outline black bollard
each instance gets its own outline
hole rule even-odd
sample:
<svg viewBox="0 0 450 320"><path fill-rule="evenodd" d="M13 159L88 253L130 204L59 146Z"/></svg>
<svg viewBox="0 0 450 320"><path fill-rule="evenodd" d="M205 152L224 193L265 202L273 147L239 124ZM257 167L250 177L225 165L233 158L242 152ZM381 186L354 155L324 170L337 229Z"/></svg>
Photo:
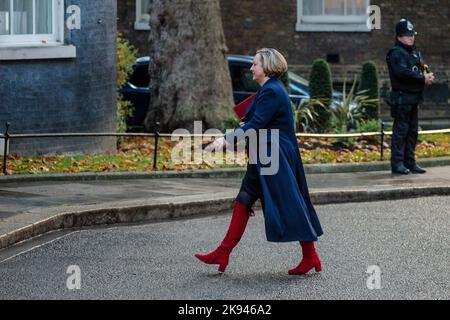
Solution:
<svg viewBox="0 0 450 320"><path fill-rule="evenodd" d="M385 122L381 121L381 147L380 156L382 162L384 159L384 123Z"/></svg>
<svg viewBox="0 0 450 320"><path fill-rule="evenodd" d="M159 132L159 128L160 122L156 122L154 128L155 148L154 146L154 162L153 167L156 172L157 169L157 160L158 148Z"/></svg>
<svg viewBox="0 0 450 320"><path fill-rule="evenodd" d="M6 129L4 136L4 150L3 167L3 171L4 175L7 175L7 151L10 135L9 136L9 131L10 123L8 122L5 123Z"/></svg>

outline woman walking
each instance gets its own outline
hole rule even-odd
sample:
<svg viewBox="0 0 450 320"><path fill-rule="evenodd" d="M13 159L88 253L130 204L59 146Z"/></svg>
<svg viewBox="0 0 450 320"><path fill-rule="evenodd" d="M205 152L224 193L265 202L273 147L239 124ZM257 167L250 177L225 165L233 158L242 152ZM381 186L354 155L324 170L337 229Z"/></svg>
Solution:
<svg viewBox="0 0 450 320"><path fill-rule="evenodd" d="M287 63L284 57L276 50L272 48L264 48L257 51L251 69L254 79L261 87L247 110L241 131L256 130L259 136L262 129L267 129L266 143L269 151L271 144L277 144L278 150L278 170L273 174L264 174L264 170L267 166L258 156L256 163L247 165L247 172L242 182L240 190L235 200L233 212L228 230L221 244L212 252L204 255L196 254L197 258L208 264L219 264L219 272L224 272L229 262L229 257L233 249L239 242L245 230L249 217L253 214L252 207L257 200L261 199L265 222L266 237L268 241L277 242L300 241L303 258L298 266L287 272L292 275L305 274L313 268L318 272L322 271L321 261L313 244L323 233L318 217L311 202L295 132L290 98L283 84L278 78L287 71ZM208 151L220 149L231 139L239 138L238 131L216 140L204 150ZM272 140L276 130L279 138L278 143Z"/></svg>

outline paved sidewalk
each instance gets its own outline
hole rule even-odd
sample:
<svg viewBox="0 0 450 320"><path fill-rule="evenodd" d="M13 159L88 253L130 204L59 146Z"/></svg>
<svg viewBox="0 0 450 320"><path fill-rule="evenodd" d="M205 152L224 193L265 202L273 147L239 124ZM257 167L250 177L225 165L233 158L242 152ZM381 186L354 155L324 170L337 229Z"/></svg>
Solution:
<svg viewBox="0 0 450 320"><path fill-rule="evenodd" d="M230 209L234 198L239 188L241 179L235 178L178 178L156 179L130 179L93 181L69 181L1 182L0 187L0 249L29 238L50 231L59 229L92 225L150 221L188 216L198 214L207 214ZM432 195L450 194L450 166L428 168L428 173L424 175L393 176L387 171L315 174L306 174L313 202L317 204L359 201L383 200Z"/></svg>

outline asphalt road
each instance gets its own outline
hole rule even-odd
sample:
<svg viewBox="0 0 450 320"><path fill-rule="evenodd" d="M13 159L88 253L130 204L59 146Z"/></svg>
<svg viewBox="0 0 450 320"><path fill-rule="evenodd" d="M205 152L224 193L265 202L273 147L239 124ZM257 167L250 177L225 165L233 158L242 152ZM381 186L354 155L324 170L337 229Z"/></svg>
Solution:
<svg viewBox="0 0 450 320"><path fill-rule="evenodd" d="M203 264L193 257L194 252L205 253L215 248L224 235L230 215L214 216L160 223L85 230L53 234L0 252L0 299L379 299L450 299L450 197L431 197L405 200L316 206L325 232L317 244L325 270L319 274L312 272L305 276L288 276L286 270L297 265L301 256L298 243L268 243L265 238L263 217L261 212L251 219L243 239L233 253L226 274L218 274L216 267ZM382 271L378 282L370 281L369 284L380 284L381 288L369 289L367 282L377 275L366 273L371 265ZM75 281L76 271L80 271L80 282ZM67 282L73 288L80 284L80 289L68 289ZM78 268L67 271L71 265Z"/></svg>

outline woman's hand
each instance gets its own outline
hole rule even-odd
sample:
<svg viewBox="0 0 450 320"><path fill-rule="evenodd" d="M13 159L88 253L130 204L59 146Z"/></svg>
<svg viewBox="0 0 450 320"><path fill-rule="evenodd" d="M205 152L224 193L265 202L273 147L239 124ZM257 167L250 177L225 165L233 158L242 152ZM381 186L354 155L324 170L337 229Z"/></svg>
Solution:
<svg viewBox="0 0 450 320"><path fill-rule="evenodd" d="M227 143L224 137L220 137L222 138L217 139L213 142L208 145L204 150L207 152L210 152L214 150L222 150L223 148Z"/></svg>

